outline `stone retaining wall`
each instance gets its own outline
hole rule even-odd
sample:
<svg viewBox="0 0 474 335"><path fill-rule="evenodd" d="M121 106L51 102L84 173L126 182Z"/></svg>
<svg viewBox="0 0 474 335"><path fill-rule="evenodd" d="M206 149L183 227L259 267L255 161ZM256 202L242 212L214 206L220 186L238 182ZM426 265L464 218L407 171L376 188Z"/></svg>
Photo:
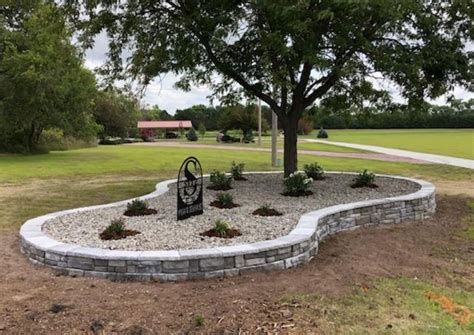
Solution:
<svg viewBox="0 0 474 335"><path fill-rule="evenodd" d="M406 179L419 184L422 188L413 194L332 206L302 215L297 226L287 235L276 239L254 243L204 249L159 251L125 251L83 247L54 240L45 235L41 229L43 223L50 218L70 213L123 204L127 201L101 206L94 206L50 214L27 221L20 230L22 252L34 263L48 266L67 275L99 277L115 280L168 281L233 276L254 271L266 271L287 269L309 261L318 251L319 244L326 236L340 231L378 224L395 224L408 220L422 220L433 215L436 207L434 186L428 182L399 177L387 176L394 178ZM163 194L175 180L170 180L158 184L155 192L141 198L146 199Z"/></svg>

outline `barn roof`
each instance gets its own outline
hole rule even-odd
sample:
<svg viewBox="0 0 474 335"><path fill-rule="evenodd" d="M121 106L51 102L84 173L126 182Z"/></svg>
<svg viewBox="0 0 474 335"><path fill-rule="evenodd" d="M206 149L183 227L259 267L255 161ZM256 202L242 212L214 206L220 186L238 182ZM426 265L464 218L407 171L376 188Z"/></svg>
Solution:
<svg viewBox="0 0 474 335"><path fill-rule="evenodd" d="M137 127L140 129L156 129L177 128L191 128L192 124L190 120L172 120L168 121L138 121L138 123Z"/></svg>

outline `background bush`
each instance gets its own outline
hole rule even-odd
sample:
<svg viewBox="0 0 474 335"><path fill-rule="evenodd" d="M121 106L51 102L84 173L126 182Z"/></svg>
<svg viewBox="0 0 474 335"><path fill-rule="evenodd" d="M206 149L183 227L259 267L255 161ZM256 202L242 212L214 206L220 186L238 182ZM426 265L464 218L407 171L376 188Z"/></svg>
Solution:
<svg viewBox="0 0 474 335"><path fill-rule="evenodd" d="M198 137L194 128L192 127L191 127L186 135L187 140L190 141L197 141L198 139Z"/></svg>

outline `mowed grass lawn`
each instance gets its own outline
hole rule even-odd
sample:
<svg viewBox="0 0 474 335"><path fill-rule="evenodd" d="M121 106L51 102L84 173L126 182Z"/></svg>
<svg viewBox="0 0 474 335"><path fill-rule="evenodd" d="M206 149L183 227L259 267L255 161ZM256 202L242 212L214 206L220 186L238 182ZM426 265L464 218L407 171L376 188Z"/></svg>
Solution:
<svg viewBox="0 0 474 335"><path fill-rule="evenodd" d="M181 162L187 157L192 155L198 158L201 162L204 172L209 172L216 169L228 171L232 161L245 162L247 171L272 170L281 170L282 167L272 168L270 164L270 153L264 152L249 152L228 147L221 149L130 146L103 146L85 149L53 152L49 154L24 156L20 155L0 155L0 183L8 183L22 182L30 178L59 178L98 177L107 175L140 176L158 180L177 176ZM327 170L348 171L360 171L366 168L378 173L400 174L407 176L435 177L459 180L472 176L472 170L441 165L429 164L420 165L397 162L389 162L355 159L321 157L306 155L299 155L299 164L301 169L304 164L317 161Z"/></svg>
<svg viewBox="0 0 474 335"><path fill-rule="evenodd" d="M258 148L258 147L265 148L271 148L271 136L266 135L262 137L262 142L260 146L256 135L253 143L242 143L238 142L230 143L219 143L216 141L214 132L206 133L205 138L199 137L198 141L193 142L189 141L185 138L182 138L174 140L168 140L158 139L157 142L176 142L194 145L204 144L209 145L217 145L223 148L239 147ZM317 143L309 143L304 141L305 137L301 137L298 143L298 149L302 150L321 151L336 152L349 153L368 152L363 150L332 145L331 144ZM283 147L284 136L279 136L277 140L277 147L282 150ZM236 132L234 136L239 136Z"/></svg>
<svg viewBox="0 0 474 335"><path fill-rule="evenodd" d="M470 159L474 159L474 129L385 129L381 130L328 130L329 136L329 141L336 141L380 146L443 155Z"/></svg>

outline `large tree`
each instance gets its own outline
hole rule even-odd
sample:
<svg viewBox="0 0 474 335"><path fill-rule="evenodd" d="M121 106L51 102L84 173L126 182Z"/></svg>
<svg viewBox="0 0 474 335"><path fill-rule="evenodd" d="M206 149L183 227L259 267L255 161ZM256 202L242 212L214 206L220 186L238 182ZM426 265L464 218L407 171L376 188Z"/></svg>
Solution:
<svg viewBox="0 0 474 335"><path fill-rule="evenodd" d="M140 118L140 112L138 102L134 97L126 93L111 87L110 87L102 91L101 91L95 99L93 113L95 119L98 124L102 126L102 131L99 133L100 137L104 138L108 136L121 137L128 137L132 135L137 135L136 126L137 128L137 122Z"/></svg>
<svg viewBox="0 0 474 335"><path fill-rule="evenodd" d="M138 0L68 0L72 13L84 31L83 42L90 45L93 36L105 29L110 37L110 62L105 72L115 77L131 75L145 84L162 73L173 72L182 76L176 85L187 90L194 83L210 85L217 96L227 102L238 99L243 94L263 100L278 116L285 133L284 146L284 168L286 176L297 169L297 125L303 111L317 100L329 94L345 92L363 84L373 72L398 84L403 95L413 102L421 101L425 97L437 97L452 88L454 84L467 85L470 79L469 59L463 45L472 37L472 2L468 0L382 0L360 1L308 0L209 0L205 1L187 0L150 1ZM123 65L123 50L128 53L128 66Z"/></svg>
<svg viewBox="0 0 474 335"><path fill-rule="evenodd" d="M36 150L43 130L50 128L59 128L70 136L89 138L96 135L97 126L93 121L91 113L92 102L96 92L95 76L84 68L78 51L71 43L72 32L66 25L63 12L53 4L47 4L43 1L8 1L5 11L0 12L0 150L32 152Z"/></svg>

